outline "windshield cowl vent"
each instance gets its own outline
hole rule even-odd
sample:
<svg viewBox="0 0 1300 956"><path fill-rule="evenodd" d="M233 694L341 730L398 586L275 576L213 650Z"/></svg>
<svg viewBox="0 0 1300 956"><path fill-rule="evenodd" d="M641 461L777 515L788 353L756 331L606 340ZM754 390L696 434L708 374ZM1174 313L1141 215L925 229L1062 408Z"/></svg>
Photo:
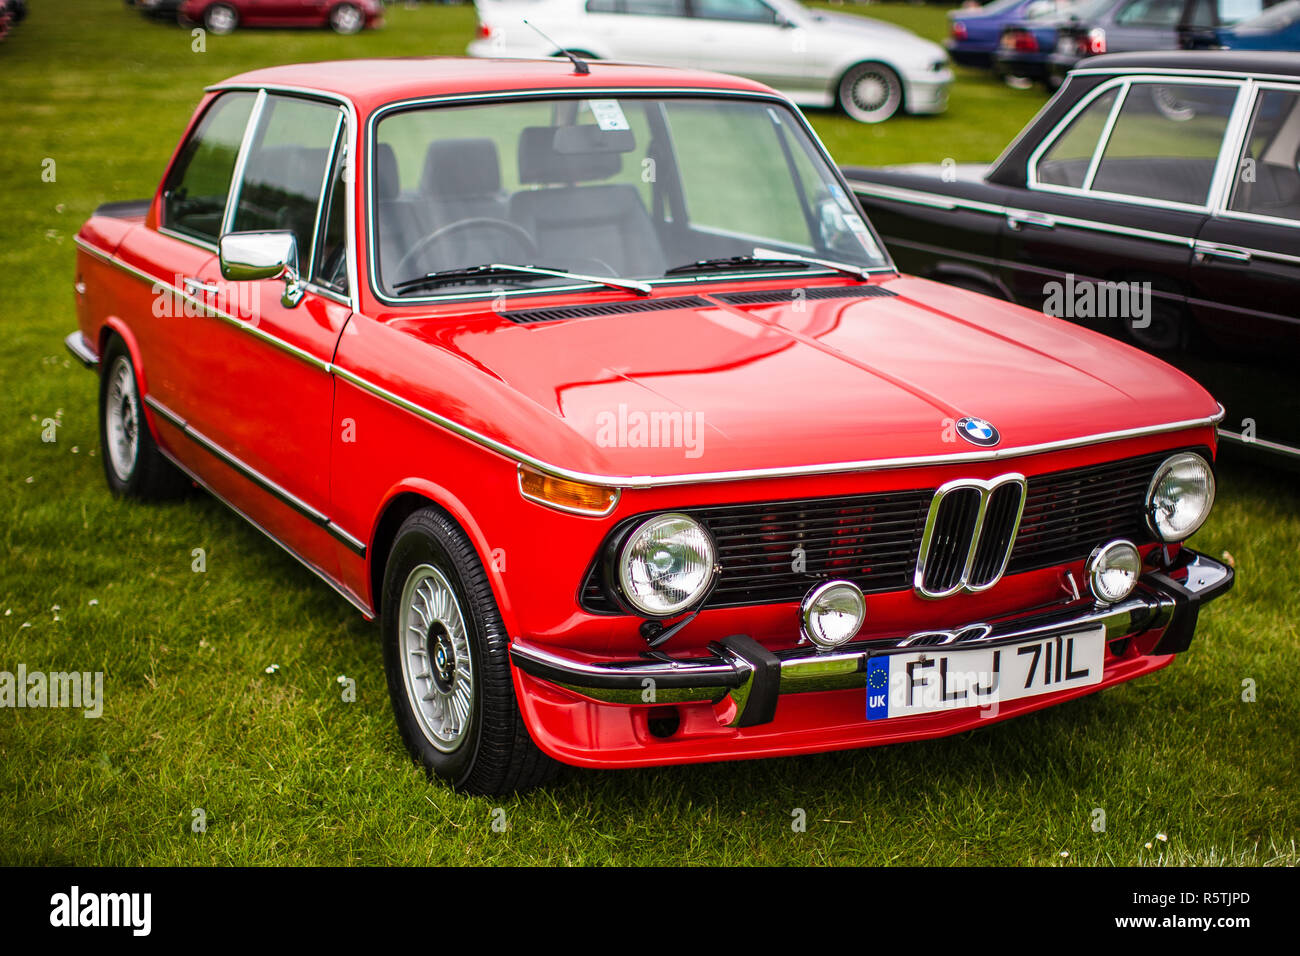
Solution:
<svg viewBox="0 0 1300 956"><path fill-rule="evenodd" d="M683 309L716 307L711 303L698 296L679 296L614 302L503 311L497 313L501 317L518 324L530 324L571 319Z"/></svg>

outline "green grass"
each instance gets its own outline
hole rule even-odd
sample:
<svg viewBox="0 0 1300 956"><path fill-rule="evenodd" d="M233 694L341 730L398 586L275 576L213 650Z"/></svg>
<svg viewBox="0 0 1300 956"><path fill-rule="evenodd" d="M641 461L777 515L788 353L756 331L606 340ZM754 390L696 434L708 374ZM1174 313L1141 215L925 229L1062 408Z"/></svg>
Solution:
<svg viewBox="0 0 1300 956"><path fill-rule="evenodd" d="M0 863L162 864L385 863L864 864L1297 863L1300 598L1294 585L1300 508L1295 482L1251 467L1223 470L1219 509L1195 543L1214 555L1231 551L1241 577L1237 591L1206 609L1194 649L1170 669L1106 693L971 734L922 744L802 758L626 772L573 772L551 789L508 800L470 799L426 783L402 751L389 711L376 632L331 592L220 505L202 496L162 507L142 507L109 498L96 453L94 378L67 359L60 340L73 326L71 237L97 202L149 195L204 84L261 64L347 55L460 52L472 33L473 12L463 8L392 9L387 29L351 39L306 32L237 33L193 54L187 32L147 22L115 3L50 2L32 4L31 16L0 49L0 332L0 670L104 670L106 703L97 721L66 710L0 710ZM812 119L839 160L857 163L992 159L1043 100L963 72L947 115L864 128L827 113ZM934 35L942 32L942 10L907 6L870 9ZM340 674L357 680L357 703L341 701ZM56 443L40 441L46 418L59 420ZM207 832L190 832L195 807L206 810ZM191 571L194 548L205 548L207 572ZM1246 678L1258 685L1257 703L1239 699ZM807 833L790 828L796 807L807 811ZM1106 832L1090 829L1094 808L1106 810ZM41 181L46 158L56 161L57 181ZM499 806L509 824L503 833L490 825Z"/></svg>

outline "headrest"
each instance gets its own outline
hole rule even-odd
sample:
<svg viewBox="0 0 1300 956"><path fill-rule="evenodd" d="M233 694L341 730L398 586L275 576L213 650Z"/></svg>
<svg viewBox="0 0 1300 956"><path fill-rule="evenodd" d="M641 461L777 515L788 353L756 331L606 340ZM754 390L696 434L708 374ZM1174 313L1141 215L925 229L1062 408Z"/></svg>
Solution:
<svg viewBox="0 0 1300 956"><path fill-rule="evenodd" d="M605 179L617 174L622 169L622 136L617 150L559 152L556 148L557 131L572 128L550 126L524 127L520 137L518 151L519 177L521 184L571 184Z"/></svg>
<svg viewBox="0 0 1300 956"><path fill-rule="evenodd" d="M441 200L459 200L495 196L502 189L496 144L489 138L469 138L433 141L428 148L421 184L421 191L431 198Z"/></svg>
<svg viewBox="0 0 1300 956"><path fill-rule="evenodd" d="M375 177L377 193L380 200L391 200L397 198L400 192L400 180L397 161L393 147L387 143L378 143L375 158L376 162Z"/></svg>

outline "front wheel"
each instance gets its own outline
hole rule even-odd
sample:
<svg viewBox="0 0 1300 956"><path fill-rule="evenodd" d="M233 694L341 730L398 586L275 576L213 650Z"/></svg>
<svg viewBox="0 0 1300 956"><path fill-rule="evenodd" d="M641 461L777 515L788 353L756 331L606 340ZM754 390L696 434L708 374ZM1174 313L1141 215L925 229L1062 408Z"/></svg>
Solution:
<svg viewBox="0 0 1300 956"><path fill-rule="evenodd" d="M517 707L508 657L509 642L485 571L469 539L443 512L431 507L413 513L398 530L385 570L382 598L383 647L388 686L398 727L407 749L431 775L439 777L461 792L488 795L504 794L539 786L551 778L559 766L535 747Z"/></svg>
<svg viewBox="0 0 1300 956"><path fill-rule="evenodd" d="M333 8L329 16L329 23L332 30L338 34L349 35L358 33L364 27L364 15L358 7L349 3L343 3Z"/></svg>
<svg viewBox="0 0 1300 956"><path fill-rule="evenodd" d="M204 27L213 34L224 35L232 33L238 25L239 18L236 10L228 4L214 4L206 9L203 16Z"/></svg>
<svg viewBox="0 0 1300 956"><path fill-rule="evenodd" d="M881 63L870 62L856 65L848 70L841 79L838 89L838 101L840 106L849 117L863 123L879 123L892 117L903 106L903 86L898 74L891 68Z"/></svg>

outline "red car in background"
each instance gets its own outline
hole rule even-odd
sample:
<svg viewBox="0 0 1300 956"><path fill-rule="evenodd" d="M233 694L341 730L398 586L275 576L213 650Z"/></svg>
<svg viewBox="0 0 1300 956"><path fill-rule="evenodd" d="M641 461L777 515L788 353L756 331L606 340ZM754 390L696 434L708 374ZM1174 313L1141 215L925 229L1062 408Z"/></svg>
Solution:
<svg viewBox="0 0 1300 956"><path fill-rule="evenodd" d="M562 60L363 60L286 66L244 74L208 89L153 198L100 207L77 234L77 324L66 345L99 375L102 459L113 493L149 500L201 483L381 626L390 697L405 745L429 771L468 793L500 793L543 783L557 766L622 767L775 756L932 738L1027 713L1157 671L1190 646L1200 606L1232 587L1232 569L1183 545L1213 506L1217 402L1191 379L1141 351L1071 323L955 287L899 274L805 119L786 98L755 82L710 73Z"/></svg>
<svg viewBox="0 0 1300 956"><path fill-rule="evenodd" d="M365 28L375 28L383 25L383 0L186 0L179 7L179 17L184 21L200 23L213 34L228 34L240 26L259 27L327 27L341 34L355 34Z"/></svg>

